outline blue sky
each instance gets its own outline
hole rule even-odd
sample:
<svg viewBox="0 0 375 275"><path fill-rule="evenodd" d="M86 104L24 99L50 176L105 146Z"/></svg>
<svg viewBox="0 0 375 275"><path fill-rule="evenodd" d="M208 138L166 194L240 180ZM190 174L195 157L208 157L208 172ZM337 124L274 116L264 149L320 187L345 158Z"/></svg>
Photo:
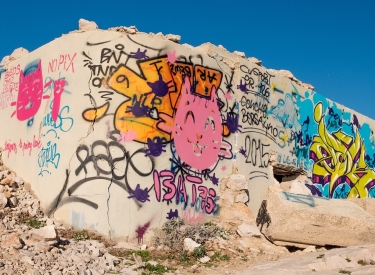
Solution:
<svg viewBox="0 0 375 275"><path fill-rule="evenodd" d="M72 0L58 1L48 1L42 0L22 1L2 1L0 8L0 59L20 46L31 51L68 32L78 29L78 20L82 18L96 22L101 29L118 26L129 26L134 25L142 32L156 32L179 34L182 38L181 42L197 46L205 42L210 42L217 45L221 44L230 51L238 50L246 53L247 58L253 56L263 61L263 65L267 68L290 70L299 80L313 85L318 93L367 116L375 119L375 1L367 0L356 1L342 0L299 0L281 1L277 0L259 1L241 0L221 1L174 1L170 0L156 1L141 0L137 1L116 0L106 1L93 0L89 1Z"/></svg>

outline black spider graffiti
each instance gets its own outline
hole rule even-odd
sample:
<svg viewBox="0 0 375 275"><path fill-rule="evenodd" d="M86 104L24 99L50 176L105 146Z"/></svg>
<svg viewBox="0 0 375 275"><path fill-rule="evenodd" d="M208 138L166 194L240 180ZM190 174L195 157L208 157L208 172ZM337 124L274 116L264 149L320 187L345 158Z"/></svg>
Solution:
<svg viewBox="0 0 375 275"><path fill-rule="evenodd" d="M261 225L260 231L262 231L264 225L266 224L268 228L269 224L270 226L271 220L270 216L267 210L267 202L268 201L264 200L263 201L260 208L257 216L256 221L257 226Z"/></svg>
<svg viewBox="0 0 375 275"><path fill-rule="evenodd" d="M239 153L243 155L245 157L247 157L246 151L242 146L239 151Z"/></svg>
<svg viewBox="0 0 375 275"><path fill-rule="evenodd" d="M147 49L146 49L142 52L141 53L140 48L138 48L137 52L130 52L130 57L138 59L147 59L150 58L146 55Z"/></svg>
<svg viewBox="0 0 375 275"><path fill-rule="evenodd" d="M147 139L148 150L147 148L145 156L149 156L151 155L155 157L159 156L162 152L166 152L166 150L164 149L166 146L166 144L163 144L163 141L166 142L166 138L161 138L157 136L152 139L148 138Z"/></svg>
<svg viewBox="0 0 375 275"><path fill-rule="evenodd" d="M148 188L142 189L139 184L138 183L134 191L133 190L129 190L129 194L132 195L127 198L134 198L141 202L143 202L150 201L148 192Z"/></svg>
<svg viewBox="0 0 375 275"><path fill-rule="evenodd" d="M167 82L164 81L161 74L159 72L159 79L156 81L152 83L153 82L147 82L148 86L152 89L152 91L148 93L145 93L145 95L152 94L152 92L155 96L156 97L163 97L167 95L169 91L169 89L173 87L173 81L171 80ZM168 85L172 83L172 87Z"/></svg>
<svg viewBox="0 0 375 275"><path fill-rule="evenodd" d="M132 103L134 104L131 106L127 106L126 111L127 113L131 112L136 117L141 117L146 116L149 112L150 108L144 104L147 97L144 97L143 101L141 96L139 101L138 102L137 97L135 94L133 97ZM141 102L142 100L142 104Z"/></svg>

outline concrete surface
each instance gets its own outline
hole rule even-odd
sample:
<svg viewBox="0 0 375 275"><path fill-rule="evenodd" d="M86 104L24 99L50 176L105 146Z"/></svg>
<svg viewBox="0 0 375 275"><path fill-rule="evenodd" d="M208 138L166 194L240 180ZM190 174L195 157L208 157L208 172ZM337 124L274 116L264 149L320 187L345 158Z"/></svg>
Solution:
<svg viewBox="0 0 375 275"><path fill-rule="evenodd" d="M79 229L92 229L109 236L142 241L152 234L152 228L159 227L170 218L180 216L188 222L203 222L217 216L220 209L218 204L221 181L232 173L233 167L249 182L246 193L236 195L235 200L244 202L247 194L249 199L244 206L255 216L276 173L281 170L284 176L304 171L313 178L308 187L313 193L325 198L375 197L374 184L375 174L370 166L374 150L372 146L374 121L358 113L326 99L298 80L291 72L267 69L257 60L239 51L230 54L224 47L207 43L197 47L179 44L179 35L142 33L135 26L114 28L103 30L93 22L81 20L79 29L56 39L32 52L20 49L2 59L0 66L0 140L5 165L18 172L41 201L42 208L49 216L68 223ZM270 151L274 152L276 165L269 165Z"/></svg>
<svg viewBox="0 0 375 275"><path fill-rule="evenodd" d="M331 200L307 195L297 194L293 194L270 189L267 197L266 214L271 222L268 224L258 225L267 238L276 243L285 245L290 242L290 245L303 246L313 245L320 246L346 246L370 243L375 243L375 217L371 215L356 204L348 200Z"/></svg>
<svg viewBox="0 0 375 275"><path fill-rule="evenodd" d="M237 275L265 275L296 275L313 274L326 275L349 274L353 275L368 274L375 274L375 266L365 262L374 257L375 245L368 244L368 245L336 249L322 252L317 252L301 255L297 255L272 262L254 265L243 271L235 273ZM364 265L358 263L358 261L363 261ZM349 272L351 273L345 273L345 271Z"/></svg>

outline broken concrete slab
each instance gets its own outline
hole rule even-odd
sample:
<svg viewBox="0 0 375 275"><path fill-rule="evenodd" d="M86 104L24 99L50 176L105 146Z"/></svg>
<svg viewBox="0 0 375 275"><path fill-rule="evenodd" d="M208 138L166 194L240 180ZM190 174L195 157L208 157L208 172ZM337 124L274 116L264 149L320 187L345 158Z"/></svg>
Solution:
<svg viewBox="0 0 375 275"><path fill-rule="evenodd" d="M82 31L93 31L98 29L98 25L93 21L89 21L84 19L80 19L79 22L79 30Z"/></svg>
<svg viewBox="0 0 375 275"><path fill-rule="evenodd" d="M50 241L57 240L58 238L57 232L54 226L55 225L49 225L38 229L34 229L31 231L32 233L43 237L45 239L43 240Z"/></svg>
<svg viewBox="0 0 375 275"><path fill-rule="evenodd" d="M375 200L372 198L349 198L346 200L348 200L356 204L366 211L367 212L372 215L375 216Z"/></svg>
<svg viewBox="0 0 375 275"><path fill-rule="evenodd" d="M263 234L270 240L276 244L281 245L288 245L307 248L308 245L323 246L329 245L334 246L343 246L358 245L368 243L375 243L375 217L371 215L354 203L347 200L331 200L324 198L305 195L274 191L270 190L267 196L266 201L262 206L257 217L257 224Z"/></svg>
<svg viewBox="0 0 375 275"><path fill-rule="evenodd" d="M196 242L190 238L185 238L184 241L184 250L189 252L193 252L194 249L202 245Z"/></svg>
<svg viewBox="0 0 375 275"><path fill-rule="evenodd" d="M28 54L29 52L28 50L22 47L15 49L10 56L10 60L16 60Z"/></svg>
<svg viewBox="0 0 375 275"><path fill-rule="evenodd" d="M255 226L244 223L243 223L238 227L237 232L241 237L250 237L252 236L257 237L261 237L261 233L257 227Z"/></svg>
<svg viewBox="0 0 375 275"><path fill-rule="evenodd" d="M288 189L283 191L285 191L295 194L312 195L311 191L310 190L306 185L307 184L312 184L311 180L308 179L307 176L303 175L299 175L295 180L290 181L290 184ZM284 186L288 186L286 182L282 182L281 184L281 188L283 188Z"/></svg>

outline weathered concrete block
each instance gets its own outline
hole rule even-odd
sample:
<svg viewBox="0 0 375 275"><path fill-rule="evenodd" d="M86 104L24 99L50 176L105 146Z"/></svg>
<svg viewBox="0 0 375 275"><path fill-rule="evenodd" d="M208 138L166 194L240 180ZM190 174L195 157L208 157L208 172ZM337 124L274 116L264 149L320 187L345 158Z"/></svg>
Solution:
<svg viewBox="0 0 375 275"><path fill-rule="evenodd" d="M261 233L257 227L255 226L244 223L238 227L237 232L241 237L247 237L251 236L260 237L261 235Z"/></svg>
<svg viewBox="0 0 375 275"><path fill-rule="evenodd" d="M15 234L12 234L8 235L3 239L1 243L1 247L9 247L7 248L13 247L17 249L18 249L22 247L22 244L19 237Z"/></svg>
<svg viewBox="0 0 375 275"><path fill-rule="evenodd" d="M6 206L8 201L6 195L4 193L0 193L0 209L6 208L4 207Z"/></svg>
<svg viewBox="0 0 375 275"><path fill-rule="evenodd" d="M347 200L330 200L318 197L281 192L269 191L267 198L267 202L258 214L257 223L261 230L269 239L279 243L283 243L309 245L323 246L328 245L342 246L357 245L375 242L375 217L369 214L354 203Z"/></svg>
<svg viewBox="0 0 375 275"><path fill-rule="evenodd" d="M239 174L233 174L229 176L229 179L227 183L227 187L233 190L237 190L238 191L243 190L247 190L248 188L248 183L247 183L245 175Z"/></svg>
<svg viewBox="0 0 375 275"><path fill-rule="evenodd" d="M303 181L299 180L295 179L297 180L292 181L289 191L289 193L295 194L312 195L310 189L308 189Z"/></svg>
<svg viewBox="0 0 375 275"><path fill-rule="evenodd" d="M244 192L239 194L235 197L235 202L238 203L238 202L243 203L245 203L249 201L249 196Z"/></svg>
<svg viewBox="0 0 375 275"><path fill-rule="evenodd" d="M54 240L58 239L57 231L56 230L54 226L55 225L50 225L37 229L33 229L32 232L34 234L36 234L43 237L46 241L50 240Z"/></svg>
<svg viewBox="0 0 375 275"><path fill-rule="evenodd" d="M98 29L98 28L97 24L93 21L89 21L84 19L80 19L79 22L79 30L84 31L92 31Z"/></svg>
<svg viewBox="0 0 375 275"><path fill-rule="evenodd" d="M350 198L348 200L356 204L366 211L367 212L372 215L375 216L375 199L371 198Z"/></svg>
<svg viewBox="0 0 375 275"><path fill-rule="evenodd" d="M185 238L184 241L184 250L190 252L191 252L196 248L202 245L195 242L195 241L190 238Z"/></svg>

